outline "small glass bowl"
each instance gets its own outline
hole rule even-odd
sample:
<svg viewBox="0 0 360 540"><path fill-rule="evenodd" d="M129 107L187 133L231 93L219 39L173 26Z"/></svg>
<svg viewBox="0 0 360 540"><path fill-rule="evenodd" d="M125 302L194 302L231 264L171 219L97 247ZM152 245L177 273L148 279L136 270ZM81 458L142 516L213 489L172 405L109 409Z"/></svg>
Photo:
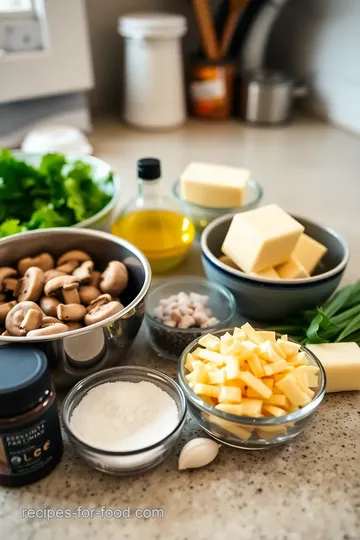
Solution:
<svg viewBox="0 0 360 540"><path fill-rule="evenodd" d="M184 276L174 279L167 279L156 285L151 289L147 299L147 309L145 317L148 326L150 343L155 353L162 357L177 362L183 351L193 340L200 337L205 334L212 333L217 330L228 327L231 323L236 311L236 305L235 300L231 292L226 288L218 284L212 283L201 277L190 277ZM153 311L159 304L160 300L169 297L182 291L188 294L192 292L208 296L209 300L208 306L212 312L212 316L217 318L220 321L215 325L204 328L196 328L182 329L169 327L153 316Z"/></svg>
<svg viewBox="0 0 360 540"><path fill-rule="evenodd" d="M187 399L190 414L207 434L224 444L241 449L257 450L264 449L291 441L303 431L324 397L326 384L326 376L323 366L313 353L299 344L300 350L305 352L310 365L318 367L319 385L311 402L296 412L279 417L261 418L253 418L246 416L239 416L220 411L205 402L196 394L190 388L185 377L188 372L185 366L187 354L193 352L198 346L198 338L185 349L178 365L178 379ZM220 337L227 331L232 333L234 329L233 328L211 333Z"/></svg>
<svg viewBox="0 0 360 540"><path fill-rule="evenodd" d="M176 442L184 425L186 413L186 400L182 390L176 382L163 373L154 369L138 366L123 366L107 369L89 376L77 383L67 395L63 403L61 414L64 428L71 443L77 453L92 467L103 472L116 475L125 476L142 473L156 466L165 459L172 449ZM144 381L151 382L169 394L174 400L178 409L178 423L169 435L155 444L138 450L121 452L115 451L107 451L89 446L73 433L70 422L73 411L88 392L93 388L104 383L118 381L137 382Z"/></svg>
<svg viewBox="0 0 360 540"><path fill-rule="evenodd" d="M263 195L263 190L260 184L255 179L250 179L246 190L244 203L240 206L231 208L212 208L189 202L181 198L180 189L180 183L178 180L173 186L173 195L180 204L183 212L194 224L198 240L206 226L215 219L225 214L234 213L245 212L255 208L259 205Z"/></svg>

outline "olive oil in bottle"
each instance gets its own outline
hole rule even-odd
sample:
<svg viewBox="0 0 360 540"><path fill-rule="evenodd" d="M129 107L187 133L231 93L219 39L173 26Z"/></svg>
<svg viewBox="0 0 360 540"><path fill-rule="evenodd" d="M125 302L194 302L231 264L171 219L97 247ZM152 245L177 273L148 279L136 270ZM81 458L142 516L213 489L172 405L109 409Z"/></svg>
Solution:
<svg viewBox="0 0 360 540"><path fill-rule="evenodd" d="M185 257L193 241L195 233L194 226L190 220L182 214L181 210L173 199L161 194L161 173L160 160L153 158L146 158L138 161L137 167L138 173L138 194L135 200L130 202L112 226L112 233L129 241L139 248L145 255L149 261L154 273L167 272L179 264Z"/></svg>

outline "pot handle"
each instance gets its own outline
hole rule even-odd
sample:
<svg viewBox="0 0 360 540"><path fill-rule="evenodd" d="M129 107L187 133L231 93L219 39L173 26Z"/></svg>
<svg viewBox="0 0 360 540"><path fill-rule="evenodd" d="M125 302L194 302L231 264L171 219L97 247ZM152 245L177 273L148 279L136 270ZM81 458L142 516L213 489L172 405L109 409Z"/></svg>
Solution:
<svg viewBox="0 0 360 540"><path fill-rule="evenodd" d="M292 89L292 94L293 98L298 98L307 97L309 94L309 90L307 86L303 83L299 82L297 83L295 83Z"/></svg>

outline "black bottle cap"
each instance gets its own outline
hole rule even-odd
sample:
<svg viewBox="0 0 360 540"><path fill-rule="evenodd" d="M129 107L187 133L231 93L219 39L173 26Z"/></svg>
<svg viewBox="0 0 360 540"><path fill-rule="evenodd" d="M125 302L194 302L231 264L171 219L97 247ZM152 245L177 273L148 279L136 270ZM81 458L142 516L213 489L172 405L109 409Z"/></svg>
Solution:
<svg viewBox="0 0 360 540"><path fill-rule="evenodd" d="M154 180L160 178L161 174L161 164L159 159L155 158L143 158L138 160L137 165L137 169L138 177L145 180Z"/></svg>
<svg viewBox="0 0 360 540"><path fill-rule="evenodd" d="M50 390L51 386L51 380L48 368L46 355L40 350L34 347L24 345L20 346L12 345L0 348L0 418L12 417L31 409L44 398L46 392Z"/></svg>

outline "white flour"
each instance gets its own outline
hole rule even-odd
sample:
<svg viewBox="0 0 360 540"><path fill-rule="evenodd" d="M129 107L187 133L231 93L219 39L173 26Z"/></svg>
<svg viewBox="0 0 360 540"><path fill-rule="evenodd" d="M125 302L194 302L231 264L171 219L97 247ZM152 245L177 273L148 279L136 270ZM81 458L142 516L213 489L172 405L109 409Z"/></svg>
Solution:
<svg viewBox="0 0 360 540"><path fill-rule="evenodd" d="M74 435L89 445L99 449L111 451L126 451L137 450L155 444L171 433L179 423L179 413L174 399L167 393L153 383L143 381L136 383L117 381L102 384L90 390L74 410L70 420L70 424Z"/></svg>

